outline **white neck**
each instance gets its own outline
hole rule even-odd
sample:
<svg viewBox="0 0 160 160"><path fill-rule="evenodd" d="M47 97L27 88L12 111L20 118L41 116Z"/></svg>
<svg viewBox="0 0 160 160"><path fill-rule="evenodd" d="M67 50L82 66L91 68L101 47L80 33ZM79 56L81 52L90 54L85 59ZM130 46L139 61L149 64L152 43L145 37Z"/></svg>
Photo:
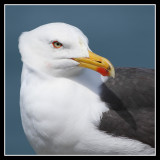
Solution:
<svg viewBox="0 0 160 160"><path fill-rule="evenodd" d="M100 87L103 82L102 83L101 75L98 73L89 69L85 69L87 68L81 70L76 74L75 74L72 76L59 77L55 77L44 72L41 72L32 67L31 68L28 64L24 63L23 66L23 70L26 74L29 70L30 74L32 72L36 73L36 75L41 77L42 79L44 78L49 79L66 78L71 80L82 85L87 88L93 92L98 95L100 92Z"/></svg>
<svg viewBox="0 0 160 160"><path fill-rule="evenodd" d="M75 76L70 77L70 79L84 86L93 92L98 95L100 92L100 86L102 83L102 81L99 73L96 72L88 69L83 69L81 73Z"/></svg>

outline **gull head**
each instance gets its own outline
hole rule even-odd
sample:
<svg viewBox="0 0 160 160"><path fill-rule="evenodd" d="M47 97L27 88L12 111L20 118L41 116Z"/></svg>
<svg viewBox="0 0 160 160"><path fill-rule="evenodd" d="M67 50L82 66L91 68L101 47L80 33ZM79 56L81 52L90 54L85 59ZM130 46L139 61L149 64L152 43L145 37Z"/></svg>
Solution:
<svg viewBox="0 0 160 160"><path fill-rule="evenodd" d="M60 77L73 75L78 73L84 68L88 68L94 70L98 72L104 76L110 76L114 77L115 75L114 67L109 60L96 54L91 51L88 45L88 40L81 30L71 25L64 23L52 23L44 25L30 31L23 32L19 38L19 50L21 54L22 61L31 68L48 74L52 76Z"/></svg>

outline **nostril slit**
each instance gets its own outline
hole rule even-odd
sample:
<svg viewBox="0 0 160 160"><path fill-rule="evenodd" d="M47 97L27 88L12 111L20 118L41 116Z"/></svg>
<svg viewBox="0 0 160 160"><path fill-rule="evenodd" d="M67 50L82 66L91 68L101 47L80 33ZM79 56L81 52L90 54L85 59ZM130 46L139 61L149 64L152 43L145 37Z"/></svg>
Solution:
<svg viewBox="0 0 160 160"><path fill-rule="evenodd" d="M101 61L97 61L95 62L101 63Z"/></svg>

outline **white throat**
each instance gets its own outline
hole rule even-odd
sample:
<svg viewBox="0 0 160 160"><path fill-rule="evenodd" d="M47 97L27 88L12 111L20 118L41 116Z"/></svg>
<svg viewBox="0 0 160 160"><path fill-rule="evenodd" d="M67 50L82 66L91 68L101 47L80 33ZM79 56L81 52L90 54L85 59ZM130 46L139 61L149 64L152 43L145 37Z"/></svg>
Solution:
<svg viewBox="0 0 160 160"><path fill-rule="evenodd" d="M100 87L102 83L101 77L99 73L96 72L89 69L85 69L83 70L78 74L75 76L71 76L70 79L82 85L87 88L93 92L98 95L100 92Z"/></svg>

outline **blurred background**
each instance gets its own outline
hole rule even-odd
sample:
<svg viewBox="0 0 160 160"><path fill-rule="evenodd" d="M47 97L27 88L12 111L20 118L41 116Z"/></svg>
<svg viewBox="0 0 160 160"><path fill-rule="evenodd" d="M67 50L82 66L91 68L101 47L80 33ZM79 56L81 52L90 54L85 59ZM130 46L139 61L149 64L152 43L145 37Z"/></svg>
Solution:
<svg viewBox="0 0 160 160"><path fill-rule="evenodd" d="M82 30L89 40L89 46L93 52L105 57L111 61L114 66L129 67L136 67L155 68L155 5L6 5L5 8L5 154L10 155L31 155L35 153L28 142L23 130L21 122L19 102L20 81L22 65L21 59L18 48L18 38L22 32L31 30L41 25L54 22L64 22L75 26Z"/></svg>

